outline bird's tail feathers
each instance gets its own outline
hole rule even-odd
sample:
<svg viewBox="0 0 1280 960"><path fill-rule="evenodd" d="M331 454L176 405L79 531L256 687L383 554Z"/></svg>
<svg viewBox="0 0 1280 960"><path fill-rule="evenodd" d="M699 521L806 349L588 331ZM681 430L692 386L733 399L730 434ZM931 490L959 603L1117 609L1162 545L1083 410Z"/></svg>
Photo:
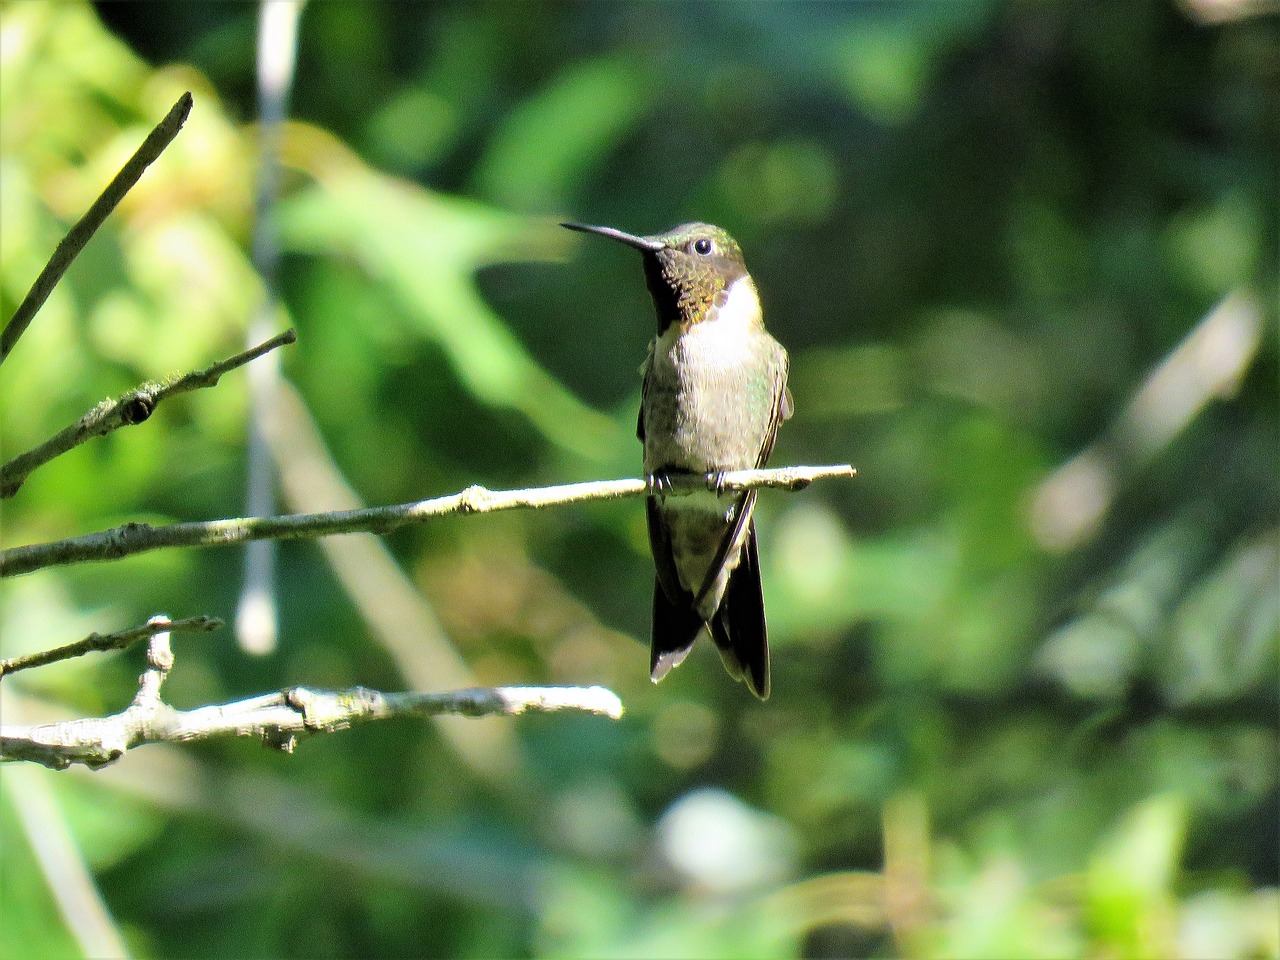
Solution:
<svg viewBox="0 0 1280 960"><path fill-rule="evenodd" d="M739 565L731 574L719 609L708 625L727 672L736 679L742 680L754 694L762 700L767 699L770 691L770 669L764 606L754 523L751 523Z"/></svg>
<svg viewBox="0 0 1280 960"><path fill-rule="evenodd" d="M679 665L687 655L705 624L689 602L678 606L669 599L660 583L655 582L653 606L651 656L651 680L655 683L659 681L673 668Z"/></svg>

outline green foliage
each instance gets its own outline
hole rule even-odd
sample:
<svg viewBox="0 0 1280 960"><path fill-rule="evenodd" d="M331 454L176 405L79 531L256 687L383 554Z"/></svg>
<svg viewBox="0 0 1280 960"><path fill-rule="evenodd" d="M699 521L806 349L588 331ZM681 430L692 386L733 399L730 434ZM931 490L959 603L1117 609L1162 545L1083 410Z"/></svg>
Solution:
<svg viewBox="0 0 1280 960"><path fill-rule="evenodd" d="M41 771L126 941L140 956L557 956L1278 957L1280 519L1277 341L1275 18L1194 24L1189 4L1055 3L307 5L279 214L283 315L301 336L280 358L348 482L370 503L416 500L473 484L524 486L637 472L634 415L652 312L633 253L580 245L554 221L570 217L650 233L693 218L722 224L742 243L772 331L791 351L796 414L781 432L774 463L857 463L857 481L760 498L761 551L774 651L774 696L761 706L725 678L708 644L655 689L645 675L651 574L638 502L457 520L389 538L388 545L480 683L608 683L629 706L622 722L560 718L380 724L307 742L289 757L240 741L141 750L94 777ZM196 95L189 124L84 251L0 371L0 439L6 460L40 442L110 394L236 353L263 292L249 260L256 153L252 7L226 4L122 5L26 1L0 5L0 315L7 319L59 239L184 88ZM206 519L243 513L246 395L243 370L42 468L2 510L4 547L135 521ZM230 633L178 638L168 697L184 708L299 684L401 688L434 665L383 647L314 544L288 544L280 551L281 651L261 660L237 652ZM169 614L234 617L241 556L209 549L48 571L0 583L0 642L6 657ZM0 956L60 957L75 951L12 801L23 782L0 769ZM4 718L113 713L133 696L142 656L136 651L26 671L4 680ZM1206 331L1221 331L1190 367L1165 363ZM1245 305L1225 327L1209 323L1221 305ZM690 838L716 841L690 860Z"/></svg>

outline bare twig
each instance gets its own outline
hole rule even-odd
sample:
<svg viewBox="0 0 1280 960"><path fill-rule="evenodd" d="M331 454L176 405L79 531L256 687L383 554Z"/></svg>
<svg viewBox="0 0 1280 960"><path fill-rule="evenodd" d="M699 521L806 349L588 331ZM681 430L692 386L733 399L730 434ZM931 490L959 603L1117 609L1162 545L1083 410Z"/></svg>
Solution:
<svg viewBox="0 0 1280 960"><path fill-rule="evenodd" d="M115 762L129 749L143 744L185 741L228 735L254 737L275 748L291 751L300 735L330 733L360 723L405 716L429 717L444 714L468 716L517 715L529 712L579 711L618 719L624 710L616 694L602 687L513 687L479 688L443 693L383 693L359 687L338 692L296 687L240 701L180 712L158 700L158 685L167 669L156 665L144 677L153 676L154 698L145 685L129 708L110 717L78 719L35 726L0 726L0 761L29 760L60 770L78 762L96 768Z"/></svg>
<svg viewBox="0 0 1280 960"><path fill-rule="evenodd" d="M10 548L0 552L0 579L48 567L79 562L116 559L163 547L231 545L265 538L282 539L314 538L342 533L367 532L382 534L439 516L479 514L519 508L533 509L591 501L636 497L660 492L664 496L681 496L703 491L734 492L763 487L800 490L816 479L856 476L856 468L846 465L732 471L717 476L673 475L665 478L660 491L644 479L623 479L495 492L475 485L459 493L412 503L345 511L176 523L159 527L135 522L76 538Z"/></svg>
<svg viewBox="0 0 1280 960"><path fill-rule="evenodd" d="M82 217L61 241L28 293L0 335L0 365L5 360L55 286L94 233L125 195L137 182L146 169L172 141L182 127L192 108L192 95L188 92L181 96L166 116L153 130L138 149Z"/></svg>
<svg viewBox="0 0 1280 960"><path fill-rule="evenodd" d="M170 632L162 628L169 618L160 615L149 619L148 626L155 625L162 627L149 639L147 654L147 668L139 679L139 689L130 708L144 715L153 715L167 708L161 700L161 688L174 664L174 657L170 643Z"/></svg>
<svg viewBox="0 0 1280 960"><path fill-rule="evenodd" d="M126 426L138 424L149 418L158 404L171 396L216 385L222 375L247 363L279 347L296 341L296 331L290 329L256 346L209 367L165 382L148 381L114 399L104 400L77 421L37 447L13 459L0 468L0 498L12 497L35 469L88 440Z"/></svg>
<svg viewBox="0 0 1280 960"><path fill-rule="evenodd" d="M451 714L472 717L572 710L619 718L624 710L618 696L603 687L519 687L475 688L445 693L383 693L359 687L338 692L295 687L235 702L180 711L162 702L162 687L175 662L169 639L171 629L212 629L220 624L201 618L175 622L162 615L151 618L147 625L116 636L136 639L149 633L147 668L139 678L139 689L128 709L105 718L86 718L34 725L0 725L0 761L29 760L59 770L80 762L94 769L114 762L132 747L150 743L175 742L229 735L257 737L270 746L290 752L301 735L333 732L356 724L401 716L432 716ZM107 645L91 637L71 647L109 649L124 646L130 641L121 639Z"/></svg>
<svg viewBox="0 0 1280 960"><path fill-rule="evenodd" d="M144 625L109 634L93 633L81 640L53 649L7 659L0 660L0 679L14 672L84 655L91 652L100 651L123 650L140 640L149 638L161 632L180 631L209 632L221 626L222 622L215 618L200 616L171 622L164 618L153 618Z"/></svg>

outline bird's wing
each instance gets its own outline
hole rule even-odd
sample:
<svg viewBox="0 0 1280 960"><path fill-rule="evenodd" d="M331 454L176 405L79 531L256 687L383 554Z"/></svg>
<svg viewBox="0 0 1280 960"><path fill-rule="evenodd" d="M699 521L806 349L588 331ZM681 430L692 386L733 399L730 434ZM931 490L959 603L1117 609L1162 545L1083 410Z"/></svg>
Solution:
<svg viewBox="0 0 1280 960"><path fill-rule="evenodd" d="M650 387L650 373L656 340L652 340L649 345L646 357L641 367L642 378L642 397L638 412L636 434L642 445L645 440L644 413L646 405L645 401L648 395Z"/></svg>
<svg viewBox="0 0 1280 960"><path fill-rule="evenodd" d="M741 543L740 538L748 528L754 509L757 492L753 489L746 492L734 507L734 514L718 547L716 555L694 600L695 609L699 608L714 584L731 551Z"/></svg>
<svg viewBox="0 0 1280 960"><path fill-rule="evenodd" d="M780 368L777 372L776 380L778 387L774 399L770 420L755 467L759 468L764 466L772 452L781 422L790 418L794 411L793 400L787 383L789 362L786 354L781 352L778 362Z"/></svg>
<svg viewBox="0 0 1280 960"><path fill-rule="evenodd" d="M651 680L656 683L683 660L693 645L704 625L701 618L685 599L673 602L667 595L662 583L654 583L651 652Z"/></svg>
<svg viewBox="0 0 1280 960"><path fill-rule="evenodd" d="M678 572L675 563L667 524L663 522L657 497L649 496L646 501L646 507L649 537L658 582L666 596L673 604L692 605L693 597L681 586Z"/></svg>
<svg viewBox="0 0 1280 960"><path fill-rule="evenodd" d="M668 530L660 516L658 499L650 495L646 500L646 509L649 538L659 585L666 597L671 603L682 607L687 605L691 598L681 585L675 564ZM641 368L643 374L642 397L637 420L637 436L643 445L645 438L644 410L651 385L651 370L655 341L650 342L647 356Z"/></svg>
<svg viewBox="0 0 1280 960"><path fill-rule="evenodd" d="M746 683L753 693L762 700L768 699L770 686L769 651L755 528L753 523L748 528L740 563L730 577L722 603L709 625L712 638L719 650L727 671L731 676Z"/></svg>

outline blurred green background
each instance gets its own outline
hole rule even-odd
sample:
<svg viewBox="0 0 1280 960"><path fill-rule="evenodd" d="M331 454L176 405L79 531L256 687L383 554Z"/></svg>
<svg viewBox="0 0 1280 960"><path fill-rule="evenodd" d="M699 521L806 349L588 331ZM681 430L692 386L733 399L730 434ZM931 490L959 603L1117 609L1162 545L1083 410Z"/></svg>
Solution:
<svg viewBox="0 0 1280 960"><path fill-rule="evenodd" d="M60 914L38 851L89 867L113 930L136 955L160 957L1278 957L1280 512L1277 316L1280 21L1251 5L1191 0L895 3L311 3L303 13L279 208L281 310L272 327L297 326L299 343L283 350L282 511L336 507L345 483L369 505L415 500L480 483L496 488L637 475L638 368L654 326L636 255L556 228L567 217L650 233L693 218L721 224L742 242L773 333L790 349L796 414L780 434L774 464L856 463L860 477L761 497L758 525L774 656L774 696L763 706L725 676L709 643L657 688L646 677L651 570L639 500L443 521L386 538L389 557L353 538L280 547L278 651L262 658L240 652L233 631L179 636L167 700L188 708L297 684L433 690L475 683L607 683L628 705L621 722L575 716L384 723L304 742L291 757L243 740L141 748L103 772L0 769L0 957L76 956L91 908ZM258 152L254 66L258 9L249 3L83 3L18 0L0 6L0 316L7 320L61 236L184 89L196 96L188 125L83 253L0 372L4 460L36 445L107 395L238 352L263 291L249 261ZM43 468L2 509L4 547L73 535L131 520L200 520L244 513L248 376L241 370ZM242 553L209 548L45 571L0 583L4 656L167 615L235 617ZM142 650L30 670L4 681L6 723L117 712L133 697Z"/></svg>

